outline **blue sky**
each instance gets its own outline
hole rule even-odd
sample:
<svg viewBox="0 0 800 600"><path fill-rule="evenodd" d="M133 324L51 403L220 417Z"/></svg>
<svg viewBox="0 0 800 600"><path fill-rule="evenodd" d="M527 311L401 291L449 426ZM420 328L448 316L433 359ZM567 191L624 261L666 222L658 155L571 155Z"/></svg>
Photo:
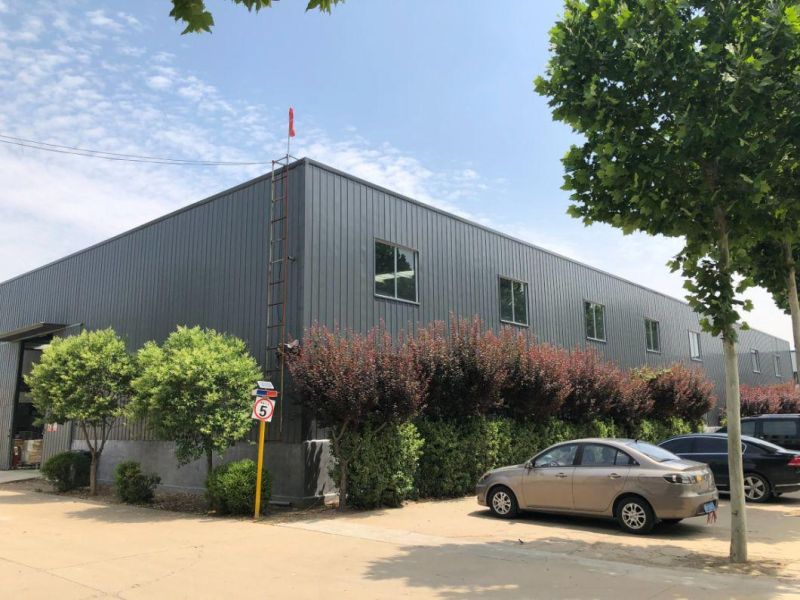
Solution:
<svg viewBox="0 0 800 600"><path fill-rule="evenodd" d="M669 273L664 263L680 248L680 240L623 235L605 226L586 227L567 216L560 159L575 137L565 126L553 122L545 101L533 92L532 79L544 69L548 55L547 32L561 11L561 0L507 0L503 3L462 0L349 0L330 15L304 12L304 0L284 0L255 16L227 1L207 0L217 22L213 34L180 36L182 26L169 19L169 1L132 2L0 0L0 134L118 152L218 160L270 160L285 152L285 121L288 105L295 107L297 135L292 154L310 157L663 292L682 298L681 277ZM263 167L198 168L117 163L52 154L0 145L0 281L258 175ZM750 292L757 309L746 318L751 325L788 339L789 322L761 289Z"/></svg>

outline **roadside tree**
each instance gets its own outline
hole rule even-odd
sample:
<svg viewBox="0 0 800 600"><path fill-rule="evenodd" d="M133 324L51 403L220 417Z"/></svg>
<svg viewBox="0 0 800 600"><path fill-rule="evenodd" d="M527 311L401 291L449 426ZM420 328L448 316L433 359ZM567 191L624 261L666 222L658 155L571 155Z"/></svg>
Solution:
<svg viewBox="0 0 800 600"><path fill-rule="evenodd" d="M769 184L791 141L790 110L779 109L799 96L797 72L796 49L800 40L800 16L793 1L744 0L737 2L708 2L704 0L567 0L563 17L549 33L553 54L544 77L537 78L536 90L548 98L555 119L565 122L584 138L565 155L565 189L572 191L570 214L589 224L602 221L630 233L636 231L684 238L684 246L670 266L684 275L690 304L700 315L703 329L722 337L725 363L731 498L731 561L747 561L746 529L739 417L739 380L735 346L740 308L749 308L738 296L751 282L746 278L737 284L734 277L752 243L767 236L768 216L775 208Z"/></svg>
<svg viewBox="0 0 800 600"><path fill-rule="evenodd" d="M251 391L262 375L256 361L249 353L244 342L238 338L198 327L179 327L160 346L152 341L145 344L136 355L137 374L132 383L134 397L129 406L131 417L146 418L149 425L161 439L175 440L178 463L185 464L202 457L206 457L207 473L211 475L214 453L223 453L236 442L245 438L252 428L252 406Z"/></svg>
<svg viewBox="0 0 800 600"><path fill-rule="evenodd" d="M132 361L123 341L111 328L94 331L84 331L76 336L61 338L56 337L44 350L39 361L26 378L26 383L30 386L34 404L45 422L60 423L71 421L77 425L83 434L91 455L90 478L90 494L96 495L98 465L114 420L122 414L124 403L130 392L130 382L133 375Z"/></svg>

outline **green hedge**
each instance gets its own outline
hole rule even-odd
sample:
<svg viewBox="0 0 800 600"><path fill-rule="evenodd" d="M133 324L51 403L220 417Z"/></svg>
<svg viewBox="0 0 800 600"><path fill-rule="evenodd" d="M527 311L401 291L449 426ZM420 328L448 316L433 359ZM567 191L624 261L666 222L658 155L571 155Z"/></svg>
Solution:
<svg viewBox="0 0 800 600"><path fill-rule="evenodd" d="M343 442L343 447L348 445L355 457L348 466L348 505L355 508L368 509L383 506L398 507L406 499L410 497L415 488L415 477L423 443L416 426L410 422L395 426L385 426L377 429L369 427L357 434L350 434ZM332 474L335 482L339 483L340 473L335 465Z"/></svg>
<svg viewBox="0 0 800 600"><path fill-rule="evenodd" d="M417 472L416 486L419 497L455 497L472 494L477 480L484 472L497 466L521 464L546 447L562 441L590 437L629 437L656 442L678 434L698 430L699 424L694 424L675 418L660 422L643 421L628 431L612 422L595 420L587 423L576 424L554 419L542 423L513 421L509 419L488 419L476 417L462 422L422 419L415 422L424 442Z"/></svg>
<svg viewBox="0 0 800 600"><path fill-rule="evenodd" d="M657 443L673 435L702 430L702 422L693 423L677 418L654 421L645 420L627 429L609 421L595 420L585 423L571 423L556 419L539 422L523 422L505 418L474 417L458 421L423 419L398 426L368 427L361 433L349 435L343 443L354 458L349 465L348 503L355 508L368 509L384 506L398 506L406 499L415 497L434 498L457 497L472 494L478 478L489 469L505 465L521 464L546 447L562 441L591 437L629 437ZM336 466L331 474L338 484L340 475Z"/></svg>

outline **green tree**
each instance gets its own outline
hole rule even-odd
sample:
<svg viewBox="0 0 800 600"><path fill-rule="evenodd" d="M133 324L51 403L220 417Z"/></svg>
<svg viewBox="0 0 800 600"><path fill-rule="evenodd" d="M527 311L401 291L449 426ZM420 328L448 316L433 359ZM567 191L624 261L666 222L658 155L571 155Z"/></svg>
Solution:
<svg viewBox="0 0 800 600"><path fill-rule="evenodd" d="M153 342L146 343L136 355L137 374L132 383L134 397L129 406L131 416L146 419L159 437L175 441L178 463L184 464L205 456L209 475L213 469L213 452L222 453L239 440L245 438L252 428L252 400L250 394L262 373L242 340L208 329L179 327L160 346Z"/></svg>
<svg viewBox="0 0 800 600"><path fill-rule="evenodd" d="M564 16L549 33L553 54L544 77L537 78L536 91L548 97L554 118L568 124L585 139L570 149L564 158L565 188L572 191L570 213L586 223L605 222L624 230L684 237L684 247L670 265L684 274L689 303L700 315L703 329L722 337L725 363L732 508L731 561L747 561L746 527L739 422L739 381L735 346L740 308L750 308L736 296L751 283L747 278L737 285L733 278L753 240L761 239L774 206L769 183L785 151L792 129L786 121L792 110L774 108L793 103L799 94L795 60L800 19L796 5L785 0L712 1L708 0L566 0Z"/></svg>
<svg viewBox="0 0 800 600"><path fill-rule="evenodd" d="M181 34L193 32L210 32L214 24L213 15L206 9L205 0L172 0L173 7L170 14L176 21L181 21L187 25ZM271 8L273 0L232 0L235 4L242 5L249 11L257 12L264 8ZM317 9L321 12L330 13L333 6L345 0L308 0L306 11Z"/></svg>
<svg viewBox="0 0 800 600"><path fill-rule="evenodd" d="M46 422L64 423L71 420L81 429L91 454L90 481L90 494L96 494L98 465L114 419L122 414L123 404L129 394L133 368L131 358L126 350L125 343L111 328L97 331L83 331L80 335L66 338L55 338L44 350L39 361L26 378L26 383L30 386L35 406Z"/></svg>

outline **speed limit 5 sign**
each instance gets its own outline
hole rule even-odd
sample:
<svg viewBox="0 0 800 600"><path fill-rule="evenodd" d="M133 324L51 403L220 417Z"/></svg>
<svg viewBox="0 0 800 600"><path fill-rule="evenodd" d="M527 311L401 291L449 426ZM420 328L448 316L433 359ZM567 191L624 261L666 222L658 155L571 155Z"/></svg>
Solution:
<svg viewBox="0 0 800 600"><path fill-rule="evenodd" d="M272 398L258 397L254 404L252 412L252 418L265 422L271 422L275 409L276 400Z"/></svg>

